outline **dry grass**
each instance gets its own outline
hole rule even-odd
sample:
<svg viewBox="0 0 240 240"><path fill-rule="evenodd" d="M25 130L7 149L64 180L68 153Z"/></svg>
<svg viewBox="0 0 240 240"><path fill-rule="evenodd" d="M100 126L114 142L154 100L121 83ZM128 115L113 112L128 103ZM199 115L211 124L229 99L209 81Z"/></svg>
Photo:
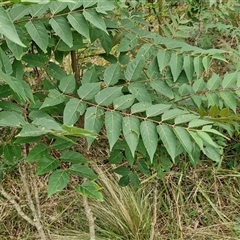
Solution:
<svg viewBox="0 0 240 240"><path fill-rule="evenodd" d="M159 180L158 187L158 214L156 233L156 240L185 239L201 240L214 239L228 239L235 240L240 239L240 229L235 228L238 224L237 219L240 215L240 175L236 172L232 170L225 170L217 171L212 165L202 164L196 169L186 166L181 166L182 171L176 169L166 174L163 180ZM94 201L90 201L92 209L96 218L96 229L99 236L97 240L112 239L147 240L152 219L152 213L151 182L148 186L144 186L139 190L135 190L130 187L124 188L120 188L117 184L116 177L104 170L107 168L98 168L97 170L101 177L101 183L103 187L103 192L105 196L105 202L101 203ZM82 207L82 197L72 190L68 189L49 199L46 198L46 192L45 179L39 179L38 183L40 194L41 209L43 222L50 235L50 239L56 240L69 239L88 239L88 229L87 222ZM0 197L0 239L29 240L38 239L35 229L27 224L21 217L17 215L13 207ZM16 174L12 181L10 177L4 181L5 189L14 196L23 208L26 213L30 214L20 180L19 181Z"/></svg>

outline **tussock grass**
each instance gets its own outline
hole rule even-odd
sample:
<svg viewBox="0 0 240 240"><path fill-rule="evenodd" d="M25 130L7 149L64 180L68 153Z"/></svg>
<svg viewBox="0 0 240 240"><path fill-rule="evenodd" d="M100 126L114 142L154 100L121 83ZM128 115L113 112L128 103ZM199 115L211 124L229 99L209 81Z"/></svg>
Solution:
<svg viewBox="0 0 240 240"><path fill-rule="evenodd" d="M91 204L92 210L96 218L97 229L99 233L111 239L128 239L143 240L148 239L150 232L152 220L152 216L151 189L146 187L137 190L129 186L122 188L118 185L118 179L116 175L99 167L95 167L95 171L99 174L100 178L100 184L103 188L104 202L100 202L92 201Z"/></svg>

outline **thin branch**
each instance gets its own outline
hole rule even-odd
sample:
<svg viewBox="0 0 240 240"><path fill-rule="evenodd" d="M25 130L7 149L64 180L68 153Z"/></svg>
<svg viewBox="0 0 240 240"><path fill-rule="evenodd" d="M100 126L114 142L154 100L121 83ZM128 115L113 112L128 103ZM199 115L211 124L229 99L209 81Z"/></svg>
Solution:
<svg viewBox="0 0 240 240"><path fill-rule="evenodd" d="M153 193L153 216L151 226L151 228L149 240L154 240L155 238L155 228L157 221L157 196L158 194L157 181L155 181Z"/></svg>
<svg viewBox="0 0 240 240"><path fill-rule="evenodd" d="M47 239L38 215L34 204L32 199L28 183L26 169L24 163L22 167L22 170L20 166L19 165L19 170L21 177L23 183L24 189L27 195L28 204L32 212L32 214L34 218L34 224L37 230L41 240L45 240Z"/></svg>
<svg viewBox="0 0 240 240"><path fill-rule="evenodd" d="M31 225L35 227L35 224L33 220L24 213L20 205L13 199L11 195L6 192L2 186L0 188L0 192L13 206L19 215L24 219Z"/></svg>
<svg viewBox="0 0 240 240"><path fill-rule="evenodd" d="M31 183L32 182L34 194L36 204L37 214L39 218L40 220L41 218L41 211L40 207L39 194L37 185L36 178L34 175L32 168L30 170Z"/></svg>
<svg viewBox="0 0 240 240"><path fill-rule="evenodd" d="M75 75L75 77L76 81L80 81L80 74L79 72L77 59L76 55L76 51L71 51L71 64L72 70Z"/></svg>
<svg viewBox="0 0 240 240"><path fill-rule="evenodd" d="M90 240L94 240L96 239L95 234L95 232L94 217L88 202L88 198L84 196L83 197L83 204L85 212L85 214L88 220L89 226L89 234Z"/></svg>

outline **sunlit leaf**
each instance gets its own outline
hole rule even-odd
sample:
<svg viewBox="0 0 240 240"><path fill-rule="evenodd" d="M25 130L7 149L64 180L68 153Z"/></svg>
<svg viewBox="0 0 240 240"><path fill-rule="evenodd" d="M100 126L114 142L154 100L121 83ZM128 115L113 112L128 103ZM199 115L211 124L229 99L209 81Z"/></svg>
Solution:
<svg viewBox="0 0 240 240"><path fill-rule="evenodd" d="M0 6L0 33L5 35L9 40L23 47L26 47L20 39L13 23L7 12L4 8Z"/></svg>
<svg viewBox="0 0 240 240"><path fill-rule="evenodd" d="M51 175L49 179L48 186L48 197L49 197L56 193L61 191L62 190L66 187L70 180L70 178L69 173L63 170L59 169L59 170L54 171Z"/></svg>
<svg viewBox="0 0 240 240"><path fill-rule="evenodd" d="M88 167L84 165L80 164L73 164L69 169L69 171L73 174L83 178L93 179L97 179L98 177L91 168Z"/></svg>
<svg viewBox="0 0 240 240"><path fill-rule="evenodd" d="M103 125L103 122L104 112L102 109L95 107L89 107L86 112L85 114L84 121L84 129L89 130L87 131L93 132L98 134L100 131ZM89 149L91 145L94 140L95 139L91 137L87 137L88 149Z"/></svg>
<svg viewBox="0 0 240 240"><path fill-rule="evenodd" d="M75 98L71 98L67 103L64 109L63 116L63 123L66 125L70 126L75 124L78 120L80 115L82 115L85 111L86 107L86 103L82 102Z"/></svg>
<svg viewBox="0 0 240 240"><path fill-rule="evenodd" d="M105 112L105 123L108 140L110 147L110 149L111 151L113 147L119 138L122 128L122 117L120 113L116 111L112 112Z"/></svg>
<svg viewBox="0 0 240 240"><path fill-rule="evenodd" d="M153 158L157 148L158 142L158 137L156 129L156 125L150 121L143 121L140 125L140 130L143 142L149 156L150 156L150 160L153 161Z"/></svg>
<svg viewBox="0 0 240 240"><path fill-rule="evenodd" d="M87 21L88 21L96 27L102 30L108 34L107 30L106 29L106 25L100 14L98 13L93 9L86 9L83 11L83 15Z"/></svg>
<svg viewBox="0 0 240 240"><path fill-rule="evenodd" d="M135 155L135 151L137 147L139 141L140 131L140 122L138 118L129 116L131 117L123 117L123 123L122 127L123 131L123 134L128 145L131 151L133 157Z"/></svg>
<svg viewBox="0 0 240 240"><path fill-rule="evenodd" d="M103 196L101 192L100 193L100 188L95 182L89 181L85 181L82 185L78 186L75 187L76 191L82 195L86 197L90 197L99 201L103 201Z"/></svg>
<svg viewBox="0 0 240 240"><path fill-rule="evenodd" d="M171 158L174 163L175 161L175 160L177 149L177 141L176 137L173 132L171 127L166 124L161 124L157 126L157 130L160 138L163 143L163 144Z"/></svg>
<svg viewBox="0 0 240 240"><path fill-rule="evenodd" d="M123 95L122 91L122 87L109 87L100 91L95 97L96 102L100 105L103 106L107 106L113 103L114 100L119 97Z"/></svg>

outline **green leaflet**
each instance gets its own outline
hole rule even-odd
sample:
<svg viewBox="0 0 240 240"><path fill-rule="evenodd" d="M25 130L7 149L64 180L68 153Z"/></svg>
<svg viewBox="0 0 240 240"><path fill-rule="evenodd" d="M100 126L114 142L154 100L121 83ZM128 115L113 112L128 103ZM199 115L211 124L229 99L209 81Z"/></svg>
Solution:
<svg viewBox="0 0 240 240"><path fill-rule="evenodd" d="M119 138L120 134L121 134L122 126L122 117L120 113L115 111L113 112L105 112L105 124L108 140L110 147L110 151L111 151L113 147Z"/></svg>
<svg viewBox="0 0 240 240"><path fill-rule="evenodd" d="M96 70L96 67L95 66L93 67L89 70L88 70L83 74L81 82L82 84L91 83L95 83L99 81L98 78L98 74Z"/></svg>
<svg viewBox="0 0 240 240"><path fill-rule="evenodd" d="M207 71L208 71L210 64L210 60L211 60L209 56L206 56L202 58L202 64L206 72Z"/></svg>
<svg viewBox="0 0 240 240"><path fill-rule="evenodd" d="M194 70L194 64L193 57L188 55L184 56L184 59L183 68L185 72L189 82L191 82L193 78Z"/></svg>
<svg viewBox="0 0 240 240"><path fill-rule="evenodd" d="M66 94L70 94L74 92L76 86L76 82L75 78L73 74L66 76L61 79L60 81L59 88L62 92Z"/></svg>
<svg viewBox="0 0 240 240"><path fill-rule="evenodd" d="M152 103L148 102L142 102L134 104L131 108L131 113L137 113L146 111L148 107L149 108L151 105L152 107Z"/></svg>
<svg viewBox="0 0 240 240"><path fill-rule="evenodd" d="M196 80L195 80L193 84L192 88L195 93L202 91L206 89L206 82L201 78Z"/></svg>
<svg viewBox="0 0 240 240"><path fill-rule="evenodd" d="M63 3L55 2L51 1L49 5L49 8L52 14L54 14L54 15L60 12L65 9L68 5L67 3L61 2Z"/></svg>
<svg viewBox="0 0 240 240"><path fill-rule="evenodd" d="M49 8L48 4L31 4L33 5L29 6L29 13L30 13L32 17L42 17L46 12Z"/></svg>
<svg viewBox="0 0 240 240"><path fill-rule="evenodd" d="M6 160L11 164L11 163L13 164L22 157L22 150L20 146L15 144L7 144L3 146L2 145L1 154L3 153L4 159L3 161L7 161Z"/></svg>
<svg viewBox="0 0 240 240"><path fill-rule="evenodd" d="M86 83L84 84L79 88L77 92L80 98L84 99L85 100L90 100L95 98L96 94L100 91L101 85L101 83Z"/></svg>
<svg viewBox="0 0 240 240"><path fill-rule="evenodd" d="M60 166L60 162L51 156L43 156L43 157L38 159L37 164L37 170L36 174L38 175L42 175L43 174L48 173L56 169Z"/></svg>
<svg viewBox="0 0 240 240"><path fill-rule="evenodd" d="M230 73L226 73L224 76L224 80L223 78L222 85L223 89L229 88L233 88L236 84L238 78L238 74L240 73L237 72L234 72Z"/></svg>
<svg viewBox="0 0 240 240"><path fill-rule="evenodd" d="M92 132L99 133L103 125L103 120L104 112L102 109L94 107L88 107L86 113L85 112L84 125L84 129L85 129ZM93 138L89 138L88 136L87 141L88 145L88 149L89 149L91 145L94 140Z"/></svg>
<svg viewBox="0 0 240 240"><path fill-rule="evenodd" d="M126 147L124 153L125 157L127 161L130 166L134 166L133 165L135 161L135 157L133 156L129 147ZM143 147L145 148L144 145Z"/></svg>
<svg viewBox="0 0 240 240"><path fill-rule="evenodd" d="M131 172L130 168L126 166L121 166L119 167L115 169L114 168L114 172L120 175L125 176L129 175Z"/></svg>
<svg viewBox="0 0 240 240"><path fill-rule="evenodd" d="M115 9L116 5L113 1L109 0L104 0L106 1L97 1L97 6L96 11L100 13L106 14L110 11L113 11Z"/></svg>
<svg viewBox="0 0 240 240"><path fill-rule="evenodd" d="M82 14L83 13L72 13L68 15L67 18L72 27L80 34L82 35L89 40L90 40L89 25Z"/></svg>
<svg viewBox="0 0 240 240"><path fill-rule="evenodd" d="M59 43L57 46L57 49L59 52L58 54L61 55L59 54L63 55L64 54L60 52L62 52L65 52L76 51L80 49L85 47L86 45L87 44L83 43L82 34L81 36L78 32L74 31L72 33L73 42L73 46L71 47L68 46L65 42L61 41ZM55 53L55 57L56 55L57 53ZM61 63L61 60L60 61Z"/></svg>
<svg viewBox="0 0 240 240"><path fill-rule="evenodd" d="M170 104L156 104L154 105L153 105L147 108L146 111L146 116L148 117L152 117L157 116L169 110L172 105Z"/></svg>
<svg viewBox="0 0 240 240"><path fill-rule="evenodd" d="M26 159L27 162L35 162L39 160L48 155L49 155L50 151L50 150L47 145L43 144L44 143L40 143L36 145L30 150Z"/></svg>
<svg viewBox="0 0 240 240"><path fill-rule="evenodd" d="M152 44L143 44L138 51L137 56L136 54L136 58L138 58L143 57L146 62L151 56L155 55L155 51L156 51Z"/></svg>
<svg viewBox="0 0 240 240"><path fill-rule="evenodd" d="M146 176L150 176L151 174L147 164L146 164L145 160L139 160L137 166L139 171L146 175Z"/></svg>
<svg viewBox="0 0 240 240"><path fill-rule="evenodd" d="M180 115L176 117L174 121L175 125L185 123L190 121L194 119L198 119L199 117L198 115L192 114L182 114L184 115Z"/></svg>
<svg viewBox="0 0 240 240"><path fill-rule="evenodd" d="M173 128L173 130L176 136L183 147L188 154L192 162L194 163L199 159L194 159L192 155L193 147L192 141L191 140L190 135L183 127L177 126Z"/></svg>
<svg viewBox="0 0 240 240"><path fill-rule="evenodd" d="M125 74L125 78L129 81L135 81L141 76L145 61L143 56L139 56L141 57L136 58L130 62L127 66L126 70L124 74Z"/></svg>
<svg viewBox="0 0 240 240"><path fill-rule="evenodd" d="M48 118L44 117L38 117L40 118L35 118L32 122L32 124L37 126L42 127L40 128L48 132L64 132L64 131L59 123L57 122L53 119Z"/></svg>
<svg viewBox="0 0 240 240"><path fill-rule="evenodd" d="M130 182L129 175L124 175L126 176L122 176L119 180L118 184L120 185L118 186L124 187L128 185L129 185Z"/></svg>
<svg viewBox="0 0 240 240"><path fill-rule="evenodd" d="M66 72L58 65L56 63L52 62L51 61L48 65L47 69L47 73L53 78L59 80L60 80L65 76L67 76Z"/></svg>
<svg viewBox="0 0 240 240"><path fill-rule="evenodd" d="M81 115L85 112L86 108L86 103L82 102L79 100L75 98L71 98L67 103L64 109L63 116L63 123L66 125L71 126L75 124L78 120L80 115Z"/></svg>
<svg viewBox="0 0 240 240"><path fill-rule="evenodd" d="M151 85L151 82L155 80L159 80L161 78L161 74L159 70L157 59L157 57L154 57L150 64L149 65L147 71L146 71L148 78L150 78L151 81L150 82Z"/></svg>
<svg viewBox="0 0 240 240"><path fill-rule="evenodd" d="M11 75L13 71L11 62L9 58L1 48L0 49L0 62L2 63L2 67L1 67L3 72L8 75Z"/></svg>
<svg viewBox="0 0 240 240"><path fill-rule="evenodd" d="M208 101L208 107L213 106L219 106L219 95L217 93L213 92L209 92L205 94L207 95L206 96Z"/></svg>
<svg viewBox="0 0 240 240"><path fill-rule="evenodd" d="M81 7L83 5L83 1L75 1L75 3L70 3L69 1L68 6L68 8L72 11L76 9Z"/></svg>
<svg viewBox="0 0 240 240"><path fill-rule="evenodd" d="M189 133L195 142L199 147L202 152L203 150L203 139L196 133L198 132L190 131L189 132Z"/></svg>
<svg viewBox="0 0 240 240"><path fill-rule="evenodd" d="M201 119L194 119L190 121L188 125L188 128L195 128L200 126L212 124L213 122L207 120Z"/></svg>
<svg viewBox="0 0 240 240"><path fill-rule="evenodd" d="M117 49L118 52L125 52L129 51L134 48L138 45L138 41L136 35L131 33L129 33L125 35L122 39Z"/></svg>
<svg viewBox="0 0 240 240"><path fill-rule="evenodd" d="M13 23L11 19L8 14L3 7L0 6L0 33L4 35L11 41L23 47L26 47L20 39Z"/></svg>
<svg viewBox="0 0 240 240"><path fill-rule="evenodd" d="M33 101L33 97L32 92L28 84L26 84L26 82L17 79L8 75L1 71L0 72L0 81L2 80L6 82L10 87L19 97L19 98L25 102L28 100L29 100Z"/></svg>
<svg viewBox="0 0 240 240"><path fill-rule="evenodd" d="M214 147L214 148L218 148L219 147L212 139L209 134L203 131L197 131L198 136L202 139L208 144Z"/></svg>
<svg viewBox="0 0 240 240"><path fill-rule="evenodd" d="M61 157L60 156L61 161L75 163L86 163L88 162L88 158L87 160L83 155L78 152L73 151L69 150L66 150L62 152Z"/></svg>
<svg viewBox="0 0 240 240"><path fill-rule="evenodd" d="M23 47L13 42L8 39L6 39L7 45L9 49L10 49L17 60L21 60L22 57L24 53L23 51Z"/></svg>
<svg viewBox="0 0 240 240"><path fill-rule="evenodd" d="M10 10L9 13L8 11L10 17L13 22L16 21L17 21L29 13L29 7L25 5L19 5L21 4L17 5L18 4L14 5L13 5Z"/></svg>
<svg viewBox="0 0 240 240"><path fill-rule="evenodd" d="M82 195L86 197L91 197L89 198L97 199L99 201L103 201L103 196L101 192L100 193L100 188L95 182L89 181L85 181L82 185L78 186L75 187L75 190Z"/></svg>
<svg viewBox="0 0 240 240"><path fill-rule="evenodd" d="M190 95L194 93L192 89L192 87L185 83L184 83L179 87L178 91L181 96L188 95Z"/></svg>
<svg viewBox="0 0 240 240"><path fill-rule="evenodd" d="M123 134L128 145L131 151L133 158L139 141L140 131L140 122L138 118L129 116L130 117L123 117L123 125L122 123Z"/></svg>
<svg viewBox="0 0 240 240"><path fill-rule="evenodd" d="M47 51L47 49L49 41L49 36L44 24L40 21L28 21L25 26L27 30L27 31L33 40L42 50L45 54Z"/></svg>
<svg viewBox="0 0 240 240"><path fill-rule="evenodd" d="M51 89L53 90L49 90L49 92L48 96L44 101L41 107L39 108L42 109L46 107L54 106L64 102L65 98L65 96L61 93L55 89Z"/></svg>
<svg viewBox="0 0 240 240"><path fill-rule="evenodd" d="M114 109L120 110L124 110L130 107L131 107L135 100L135 97L131 94L128 94L121 96L115 99L113 102Z"/></svg>
<svg viewBox="0 0 240 240"><path fill-rule="evenodd" d="M84 8L88 8L92 6L93 6L98 3L99 0L81 0L83 4Z"/></svg>
<svg viewBox="0 0 240 240"><path fill-rule="evenodd" d="M26 125L25 124L20 132L17 136L18 137L31 137L40 136L48 133L49 131L46 130L41 128L42 127L37 127L33 125L29 124Z"/></svg>
<svg viewBox="0 0 240 240"><path fill-rule="evenodd" d="M93 180L98 178L98 176L96 175L92 169L84 165L80 164L73 164L69 169L70 173L71 173L83 178L88 178Z"/></svg>
<svg viewBox="0 0 240 240"><path fill-rule="evenodd" d="M177 116L188 113L186 110L183 110L175 108L176 109L172 109L164 113L163 113L162 117L162 121L164 121L176 118Z"/></svg>
<svg viewBox="0 0 240 240"><path fill-rule="evenodd" d="M142 121L140 125L140 130L143 142L148 154L150 157L151 162L153 162L153 158L157 148L158 142L158 137L156 129L156 125L153 123L149 121Z"/></svg>
<svg viewBox="0 0 240 240"><path fill-rule="evenodd" d="M59 170L54 171L50 176L48 184L48 197L49 197L65 188L66 187L70 180L70 178L69 173L63 170L59 169Z"/></svg>
<svg viewBox="0 0 240 240"><path fill-rule="evenodd" d="M163 144L171 158L174 163L175 161L175 160L177 149L177 143L178 141L172 130L172 128L166 124L163 123L163 124L157 126L157 131L161 140L163 143Z"/></svg>
<svg viewBox="0 0 240 240"><path fill-rule="evenodd" d="M200 56L198 56L194 58L194 69L196 73L197 78L199 78L203 70L202 57Z"/></svg>
<svg viewBox="0 0 240 240"><path fill-rule="evenodd" d="M133 96L140 102L147 102L151 103L152 102L151 97L147 89L146 88L145 84L137 82L135 83L131 83L128 88L129 92L132 93Z"/></svg>
<svg viewBox="0 0 240 240"><path fill-rule="evenodd" d="M22 114L23 113L23 109L15 103L14 103L10 101L0 101L0 108L2 109L1 111L2 113L2 110L8 111L15 112L19 114Z"/></svg>
<svg viewBox="0 0 240 240"><path fill-rule="evenodd" d="M54 18L51 18L49 22L49 23L58 36L70 47L74 46L73 45L73 39L71 29L66 19L62 17L58 17Z"/></svg>
<svg viewBox="0 0 240 240"><path fill-rule="evenodd" d="M220 92L220 97L222 98L225 105L227 107L231 108L234 112L235 113L236 113L237 103L236 98L234 94L235 93L228 91L230 92Z"/></svg>
<svg viewBox="0 0 240 240"><path fill-rule="evenodd" d="M100 31L98 37L104 50L105 50L106 54L109 54L112 48L112 46L113 38L111 34L107 34L106 32Z"/></svg>
<svg viewBox="0 0 240 240"><path fill-rule="evenodd" d="M104 82L109 86L114 85L118 82L122 75L122 72L120 67L118 63L114 64L112 64L105 69L103 79L104 77Z"/></svg>
<svg viewBox="0 0 240 240"><path fill-rule="evenodd" d="M83 11L83 15L87 21L88 21L96 27L102 30L108 34L106 27L106 25L100 14L95 11L94 9L86 9Z"/></svg>
<svg viewBox="0 0 240 240"><path fill-rule="evenodd" d="M210 90L215 90L221 85L222 81L223 80L219 77L220 76L214 73L212 77L207 81L207 89Z"/></svg>
<svg viewBox="0 0 240 240"><path fill-rule="evenodd" d="M174 82L176 82L181 73L183 69L183 56L180 54L178 54L172 53L171 58L169 63L169 67L170 66L173 77Z"/></svg>
<svg viewBox="0 0 240 240"><path fill-rule="evenodd" d="M162 72L165 68L167 65L168 67L171 57L171 51L167 50L158 50L157 57L157 58L159 69Z"/></svg>
<svg viewBox="0 0 240 240"><path fill-rule="evenodd" d="M221 150L213 147L211 146L207 146L203 149L203 153L210 159L211 159L216 162L220 162L221 160Z"/></svg>
<svg viewBox="0 0 240 240"><path fill-rule="evenodd" d="M0 114L0 126L7 127L20 127L25 125L26 123L21 113L14 112L10 111L1 111Z"/></svg>
<svg viewBox="0 0 240 240"><path fill-rule="evenodd" d="M77 143L77 142L76 138L69 138L62 136L58 136L56 137L55 135L56 140L53 144L53 146L52 144L53 149L60 150L68 149L73 146L73 145Z"/></svg>
<svg viewBox="0 0 240 240"><path fill-rule="evenodd" d="M27 62L29 67L37 67L42 68L44 67L46 62L47 62L47 60L46 56L42 55L31 54L29 53L30 54L25 54L22 58L22 60L26 62L26 64Z"/></svg>
<svg viewBox="0 0 240 240"><path fill-rule="evenodd" d="M122 91L122 87L109 87L102 90L95 96L95 100L97 103L98 104L102 106L108 106L113 103L114 99L115 99L123 95Z"/></svg>
<svg viewBox="0 0 240 240"><path fill-rule="evenodd" d="M114 150L110 152L110 155L108 159L109 163L114 164L116 164L121 163L124 157L122 151L118 150Z"/></svg>
<svg viewBox="0 0 240 240"><path fill-rule="evenodd" d="M212 129L212 125L206 125L202 127L202 129L203 131L212 133L220 136L228 140L230 140L230 138L229 138L223 134L218 131L214 129Z"/></svg>
<svg viewBox="0 0 240 240"><path fill-rule="evenodd" d="M165 81L159 80L155 80L151 82L150 81L150 86L155 90L161 94L169 98L170 99L172 99L174 96L174 94L172 90L167 84Z"/></svg>

